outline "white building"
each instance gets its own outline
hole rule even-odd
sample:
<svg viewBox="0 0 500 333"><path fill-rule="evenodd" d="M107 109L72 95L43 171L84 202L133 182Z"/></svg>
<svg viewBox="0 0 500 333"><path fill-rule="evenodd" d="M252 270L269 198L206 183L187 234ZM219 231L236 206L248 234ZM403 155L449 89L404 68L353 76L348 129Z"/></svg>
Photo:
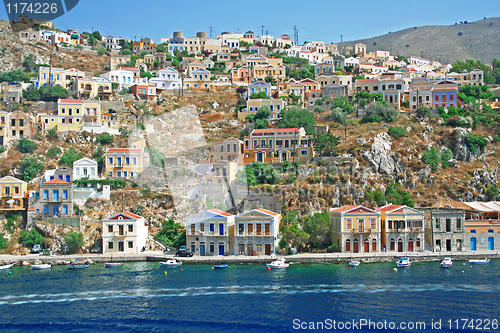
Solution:
<svg viewBox="0 0 500 333"><path fill-rule="evenodd" d="M146 240L148 235L148 229L144 217L128 212L121 212L103 220L103 254L133 254L140 253L143 248L146 244Z"/></svg>
<svg viewBox="0 0 500 333"><path fill-rule="evenodd" d="M79 160L78 160L73 163L73 180L86 179L98 179L98 163L91 159L85 157Z"/></svg>
<svg viewBox="0 0 500 333"><path fill-rule="evenodd" d="M182 82L179 76L179 72L173 68L169 67L156 71L156 77L150 79L149 82L156 84L156 89L163 90L181 89L181 84Z"/></svg>
<svg viewBox="0 0 500 333"><path fill-rule="evenodd" d="M142 84L147 83L147 78L134 78L134 72L132 71L121 69L117 69L119 70L114 70L100 75L100 76L109 80L113 83L119 83L118 90L122 90L124 88L128 88L133 85L138 84Z"/></svg>
<svg viewBox="0 0 500 333"><path fill-rule="evenodd" d="M112 36L107 36L106 39L106 48L112 50L121 50L122 48L119 43L119 42L121 38L119 38Z"/></svg>

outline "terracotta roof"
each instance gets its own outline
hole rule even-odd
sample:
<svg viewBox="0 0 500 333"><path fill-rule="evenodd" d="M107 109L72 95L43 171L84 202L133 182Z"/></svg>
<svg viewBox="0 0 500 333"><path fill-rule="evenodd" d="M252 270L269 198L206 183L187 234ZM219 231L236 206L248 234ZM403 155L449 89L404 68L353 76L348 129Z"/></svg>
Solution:
<svg viewBox="0 0 500 333"><path fill-rule="evenodd" d="M258 211L271 215L275 216L280 214L271 211L260 208L258 208L254 210Z"/></svg>
<svg viewBox="0 0 500 333"><path fill-rule="evenodd" d="M254 129L252 133L265 133L276 132L280 132L297 131L301 129L299 128L278 128L276 129Z"/></svg>
<svg viewBox="0 0 500 333"><path fill-rule="evenodd" d="M142 218L141 216L134 214L130 212L124 212L120 213L123 214L133 218L138 219Z"/></svg>
<svg viewBox="0 0 500 333"><path fill-rule="evenodd" d="M111 148L106 151L107 152L140 152L144 149L140 148Z"/></svg>
<svg viewBox="0 0 500 333"><path fill-rule="evenodd" d="M216 214L226 216L234 216L231 214L218 209L210 209L209 211Z"/></svg>
<svg viewBox="0 0 500 333"><path fill-rule="evenodd" d="M389 205L384 206L375 210L380 211L382 211L389 212L405 206L403 205L387 204Z"/></svg>
<svg viewBox="0 0 500 333"><path fill-rule="evenodd" d="M55 178L49 181L43 183L45 184L67 184L70 182L67 182L64 180L57 178Z"/></svg>
<svg viewBox="0 0 500 333"><path fill-rule="evenodd" d="M348 205L344 206L336 208L332 208L331 211L336 212L342 212L350 210L361 206L355 205Z"/></svg>
<svg viewBox="0 0 500 333"><path fill-rule="evenodd" d="M378 79L360 79L356 80L356 82L372 81L378 81Z"/></svg>
<svg viewBox="0 0 500 333"><path fill-rule="evenodd" d="M60 99L59 98L58 103L82 103L82 99Z"/></svg>

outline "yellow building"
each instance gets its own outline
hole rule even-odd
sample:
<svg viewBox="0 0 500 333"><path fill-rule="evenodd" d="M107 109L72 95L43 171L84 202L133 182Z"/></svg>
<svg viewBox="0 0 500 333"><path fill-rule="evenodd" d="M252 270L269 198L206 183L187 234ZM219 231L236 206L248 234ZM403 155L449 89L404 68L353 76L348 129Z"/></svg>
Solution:
<svg viewBox="0 0 500 333"><path fill-rule="evenodd" d="M209 162L213 163L213 162L221 160L230 161L237 161L238 166L244 166L243 157L243 141L232 137L227 139L221 142L212 145L210 149L210 155Z"/></svg>
<svg viewBox="0 0 500 333"><path fill-rule="evenodd" d="M191 73L191 77L184 79L184 88L188 90L203 91L208 91L210 87L210 81L211 73L204 68L199 68L201 69L195 70Z"/></svg>
<svg viewBox="0 0 500 333"><path fill-rule="evenodd" d="M37 79L33 81L33 82L37 88L42 86L47 85L53 86L58 85L66 89L70 89L71 80L85 77L85 73L74 68L69 69L50 67L40 66Z"/></svg>
<svg viewBox="0 0 500 333"><path fill-rule="evenodd" d="M24 199L27 194L27 184L26 182L16 178L7 176L0 179L0 211L17 210L23 210L26 208L24 204Z"/></svg>
<svg viewBox="0 0 500 333"><path fill-rule="evenodd" d="M281 163L285 161L294 161L309 162L314 156L314 152L312 142L312 137L306 134L304 128L278 128L274 129L254 129L250 135L244 138L244 163L247 164L256 161L268 163Z"/></svg>
<svg viewBox="0 0 500 333"><path fill-rule="evenodd" d="M242 110L238 112L238 120L244 121L248 115L255 114L260 108L264 106L268 107L271 111L271 115L269 117L270 120L275 120L280 119L279 115L285 107L285 102L281 99L249 99L247 102L247 108Z"/></svg>
<svg viewBox="0 0 500 333"><path fill-rule="evenodd" d="M143 170L145 168L149 166L149 154L145 152L143 148L108 148L105 153L105 175L114 178L130 178L137 177Z"/></svg>
<svg viewBox="0 0 500 333"><path fill-rule="evenodd" d="M88 109L93 110L97 110L96 113L100 116L100 102L93 100L69 99L58 99L58 108L57 113L48 111L49 112L38 112L38 120L42 125L44 131L54 128L58 131L79 131L82 129L82 125L84 121L84 110Z"/></svg>
<svg viewBox="0 0 500 333"><path fill-rule="evenodd" d="M388 204L376 210L381 213L381 242L382 248L389 252L404 252L425 251L424 240L425 220L424 213L413 208L403 205Z"/></svg>
<svg viewBox="0 0 500 333"><path fill-rule="evenodd" d="M286 78L286 70L285 66L279 65L281 66L275 66L267 64L262 64L264 65L257 65L252 68L252 74L253 78L259 80L263 80L267 77L270 77L279 82L284 81Z"/></svg>
<svg viewBox="0 0 500 333"><path fill-rule="evenodd" d="M231 162L223 160L219 160L221 161L214 162L210 171L205 172L204 176L203 183L231 183L235 179L237 171L237 160Z"/></svg>
<svg viewBox="0 0 500 333"><path fill-rule="evenodd" d="M188 64L187 69L187 75L190 77L192 77L193 73L198 70L201 69L206 69L206 66L201 61L197 60L194 61Z"/></svg>
<svg viewBox="0 0 500 333"><path fill-rule="evenodd" d="M255 54L248 56L245 60L245 65L249 67L253 67L257 65L261 65L268 64L267 58L261 55L257 54Z"/></svg>
<svg viewBox="0 0 500 333"><path fill-rule="evenodd" d="M365 207L356 205L348 205L337 208L330 208L329 213L332 229L332 244L337 246L341 253L359 253L380 252L381 241L380 236L380 219L381 213Z"/></svg>
<svg viewBox="0 0 500 333"><path fill-rule="evenodd" d="M235 255L270 255L278 252L278 246L281 236L279 232L279 227L281 220L281 214L276 213L265 209L258 208L235 216L234 221L234 233L233 250Z"/></svg>
<svg viewBox="0 0 500 333"><path fill-rule="evenodd" d="M101 100L109 100L112 93L112 85L111 81L105 78L101 77L97 78L82 78L73 80L73 83L71 87L71 91L73 95L83 99L84 98L88 99L97 97Z"/></svg>

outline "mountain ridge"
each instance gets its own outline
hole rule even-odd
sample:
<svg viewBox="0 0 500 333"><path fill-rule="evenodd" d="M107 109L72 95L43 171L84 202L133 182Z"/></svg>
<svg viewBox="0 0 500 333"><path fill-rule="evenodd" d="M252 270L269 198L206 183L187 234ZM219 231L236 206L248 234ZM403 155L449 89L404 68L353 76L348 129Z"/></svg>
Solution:
<svg viewBox="0 0 500 333"><path fill-rule="evenodd" d="M465 23L459 23L449 26L437 25L414 27L405 29L374 37L351 41L343 42L341 46L352 45L356 43L364 43L367 47L367 52L378 50L390 51L391 54L405 56L421 56L435 60L444 63L452 63L457 60L474 59L490 64L493 59L500 57L500 35L498 32L500 29L500 17L496 17Z"/></svg>

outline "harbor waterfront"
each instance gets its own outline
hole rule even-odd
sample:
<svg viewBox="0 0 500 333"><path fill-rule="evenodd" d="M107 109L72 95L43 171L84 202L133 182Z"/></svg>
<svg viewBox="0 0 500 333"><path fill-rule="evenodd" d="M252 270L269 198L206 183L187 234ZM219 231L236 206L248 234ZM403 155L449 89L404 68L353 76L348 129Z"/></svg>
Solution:
<svg viewBox="0 0 500 333"><path fill-rule="evenodd" d="M126 262L122 267L104 268L104 264L97 264L82 270L68 270L63 265L40 271L32 271L27 267L16 267L0 274L0 323L4 332L32 331L43 332L86 332L90 331L111 332L149 332L158 331L181 332L289 332L313 327L325 330L366 332L390 330L376 328L390 325L411 327L404 331L425 332L432 331L439 322L441 332L459 331L472 332L471 323L475 327L482 321L482 327L488 320L490 327L498 327L498 307L500 303L500 280L498 273L500 261L494 260L488 265L470 265L464 261L455 261L453 268L441 269L438 262L416 262L409 268L394 270L394 263L373 263L351 268L346 264L293 264L294 258L287 269L268 271L265 265L240 265L233 263L225 270L213 270L208 262L171 268L162 267L156 262ZM469 326L462 329L464 319ZM370 321L374 326L367 326Z"/></svg>
<svg viewBox="0 0 500 333"><path fill-rule="evenodd" d="M348 263L354 260L360 261L361 263L394 262L401 257L409 257L413 262L442 261L445 257L449 257L455 260L463 260L491 258L492 259L500 259L500 251L458 251L456 252L409 252L387 253L304 253L293 255L284 255L288 262L292 261L297 264L318 263L316 264L327 263L331 264L340 263ZM174 257L174 253L165 253L158 251L148 251L142 253L120 256L116 255L90 254L59 255L45 256L34 254L23 256L0 255L0 263L13 263L18 265L23 262L29 264L31 264L37 260L50 262L54 265L60 265L64 262L77 261L91 261L95 263L113 262L162 261ZM231 256L216 256L212 257L206 256L180 257L175 257L186 264L210 264L214 263L237 264L255 264L268 263L274 261L278 256L259 255L257 256Z"/></svg>

